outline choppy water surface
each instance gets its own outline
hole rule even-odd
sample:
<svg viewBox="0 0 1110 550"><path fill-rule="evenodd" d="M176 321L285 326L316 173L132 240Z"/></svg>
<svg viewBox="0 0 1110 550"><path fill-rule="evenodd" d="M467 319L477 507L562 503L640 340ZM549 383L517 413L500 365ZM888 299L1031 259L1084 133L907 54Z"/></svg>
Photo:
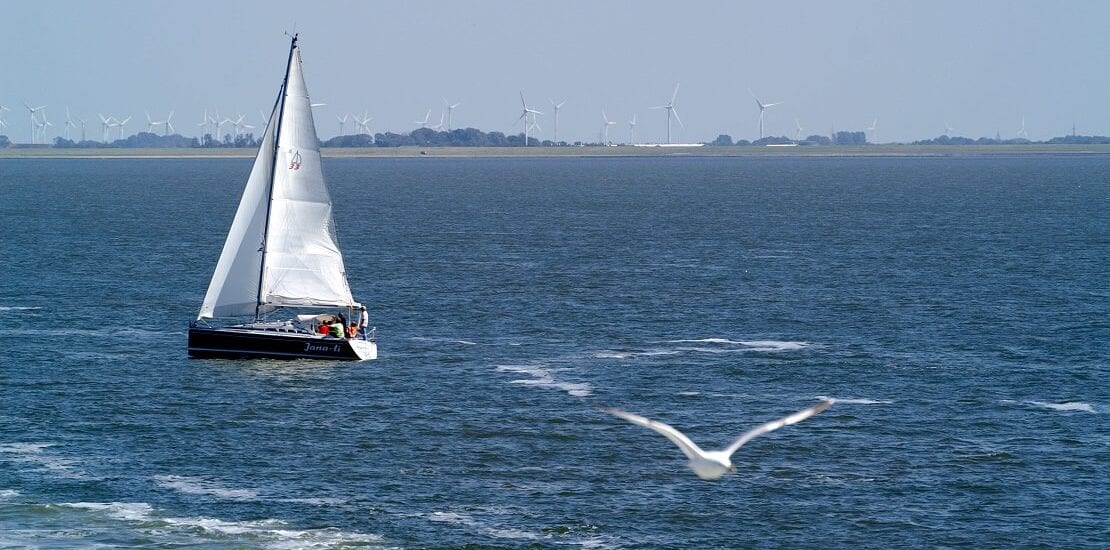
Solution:
<svg viewBox="0 0 1110 550"><path fill-rule="evenodd" d="M199 307L249 168L248 160L0 160L0 363L0 540L9 547L182 546L217 548L556 546L597 548L890 546L1098 547L1110 539L1105 507L1110 489L1110 274L1110 158L822 159L368 159L325 162L352 287L379 329L381 360L366 363L188 360L184 332ZM755 440L733 457L739 472L714 483L698 480L666 439L595 410L602 402L673 423L706 447L723 446L744 429L809 405L819 396L836 396L842 401L818 417Z"/></svg>

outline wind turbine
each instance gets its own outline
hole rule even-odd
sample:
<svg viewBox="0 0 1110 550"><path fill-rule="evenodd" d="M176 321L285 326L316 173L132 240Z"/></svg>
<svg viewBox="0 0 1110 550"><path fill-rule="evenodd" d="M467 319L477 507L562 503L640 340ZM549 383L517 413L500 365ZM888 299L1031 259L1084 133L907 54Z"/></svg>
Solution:
<svg viewBox="0 0 1110 550"><path fill-rule="evenodd" d="M437 131L443 131L445 127L445 122L444 124L445 117L445 113L441 110L441 116L439 122L430 128Z"/></svg>
<svg viewBox="0 0 1110 550"><path fill-rule="evenodd" d="M608 135L609 127L614 125L617 123L614 121L610 121L607 117L604 110L602 110L603 121L602 134L602 144L605 145L609 144Z"/></svg>
<svg viewBox="0 0 1110 550"><path fill-rule="evenodd" d="M116 124L119 134L119 139L123 140L122 135L124 130L124 126L132 117L128 115L125 119L119 120Z"/></svg>
<svg viewBox="0 0 1110 550"><path fill-rule="evenodd" d="M631 120L628 122L629 126L630 136L630 144L635 144L635 129L637 122L637 117L635 113L634 113Z"/></svg>
<svg viewBox="0 0 1110 550"><path fill-rule="evenodd" d="M172 132L176 133L176 129L173 126L171 121L175 111L171 109L167 117L166 121L161 123L165 125L164 128L164 135L168 135Z"/></svg>
<svg viewBox="0 0 1110 550"><path fill-rule="evenodd" d="M796 127L795 130L795 134L794 141L796 142L800 140L800 136L804 129L801 125L797 117L794 118Z"/></svg>
<svg viewBox="0 0 1110 550"><path fill-rule="evenodd" d="M553 141L558 142L558 127L559 111L566 102L566 100L556 104L554 101L549 99L554 111L554 134Z"/></svg>
<svg viewBox="0 0 1110 550"><path fill-rule="evenodd" d="M247 129L253 129L254 127L243 122L245 115L239 114L236 120L232 122L236 138L237 138L243 133L242 130Z"/></svg>
<svg viewBox="0 0 1110 550"><path fill-rule="evenodd" d="M522 106L522 111L518 120L523 120L524 132L524 146L528 146L529 142L529 132L531 128L528 119L530 114L534 122L538 127L538 122L535 122L536 116L544 113L528 107L524 98L522 91L521 90L520 95Z"/></svg>
<svg viewBox="0 0 1110 550"><path fill-rule="evenodd" d="M73 121L70 115L70 112L67 105L66 110L66 118L64 128L64 136L66 140L70 140L70 136L69 132L70 128L76 128L76 125Z"/></svg>
<svg viewBox="0 0 1110 550"><path fill-rule="evenodd" d="M444 97L444 103L447 109L447 131L451 131L453 128L453 110L461 105L461 102L457 102L451 105Z"/></svg>
<svg viewBox="0 0 1110 550"><path fill-rule="evenodd" d="M952 136L954 131L954 127L953 129L945 120L944 127L944 135L947 136Z"/></svg>
<svg viewBox="0 0 1110 550"><path fill-rule="evenodd" d="M102 142L107 144L108 140L108 136L109 128L113 127L115 123L113 117L110 116L106 118L104 115L97 113L102 123Z"/></svg>
<svg viewBox="0 0 1110 550"><path fill-rule="evenodd" d="M360 133L369 135L369 123L372 119L372 117L369 117L367 112L365 110L361 119L356 115L352 115L357 128Z"/></svg>
<svg viewBox="0 0 1110 550"><path fill-rule="evenodd" d="M7 128L8 125L7 122L3 120L2 116L2 112L5 111L9 111L11 110L7 107L2 105L0 105L0 128Z"/></svg>
<svg viewBox="0 0 1110 550"><path fill-rule="evenodd" d="M202 122L197 124L198 127L202 128L201 132L211 134L211 131L209 130L209 126L212 120L209 116L205 107L203 118L202 117ZM208 130L207 132L204 130Z"/></svg>
<svg viewBox="0 0 1110 550"><path fill-rule="evenodd" d="M42 106L33 108L24 102L25 107L27 108L30 114L30 120L32 136L31 137L31 143L34 144L36 143L36 135L35 130L37 123L35 117L36 113L46 108L46 104Z"/></svg>
<svg viewBox="0 0 1110 550"><path fill-rule="evenodd" d="M47 143L46 136L46 130L48 126L52 126L52 123L48 122L45 117L45 112L43 111L42 117L37 123L39 131L39 135L40 139L43 144Z"/></svg>
<svg viewBox="0 0 1110 550"><path fill-rule="evenodd" d="M1021 125L1020 129L1017 133L1017 137L1023 138L1027 140L1029 139L1028 135L1026 131L1025 117L1026 116L1022 115L1021 120Z"/></svg>
<svg viewBox="0 0 1110 550"><path fill-rule="evenodd" d="M413 123L420 125L421 128L426 128L430 118L431 108L426 113L426 114L423 120L414 121Z"/></svg>
<svg viewBox="0 0 1110 550"><path fill-rule="evenodd" d="M217 109L215 116L212 120L213 126L214 124L216 130L216 134L213 138L217 141L221 141L222 126L232 121L227 118L221 118Z"/></svg>
<svg viewBox="0 0 1110 550"><path fill-rule="evenodd" d="M671 100L667 104L654 107L650 109L665 109L667 113L667 143L671 144L671 115L673 114L674 118L678 121L680 125L684 127L684 125L681 120L674 105L677 94L679 88L679 84L676 84Z"/></svg>
<svg viewBox="0 0 1110 550"><path fill-rule="evenodd" d="M339 135L341 136L345 135L344 131L344 127L347 121L349 116L348 114L344 114L343 117L336 116L339 126Z"/></svg>
<svg viewBox="0 0 1110 550"><path fill-rule="evenodd" d="M81 118L78 119L81 124L81 140L82 142L86 141L86 125L87 123L85 119Z"/></svg>
<svg viewBox="0 0 1110 550"><path fill-rule="evenodd" d="M756 102L759 109L759 139L763 139L764 135L764 113L770 107L782 104L784 102L777 102L764 104L757 98L753 92L749 89L750 94Z"/></svg>
<svg viewBox="0 0 1110 550"><path fill-rule="evenodd" d="M871 143L877 143L876 138L877 118L875 118L871 126L867 127L866 130L871 133Z"/></svg>

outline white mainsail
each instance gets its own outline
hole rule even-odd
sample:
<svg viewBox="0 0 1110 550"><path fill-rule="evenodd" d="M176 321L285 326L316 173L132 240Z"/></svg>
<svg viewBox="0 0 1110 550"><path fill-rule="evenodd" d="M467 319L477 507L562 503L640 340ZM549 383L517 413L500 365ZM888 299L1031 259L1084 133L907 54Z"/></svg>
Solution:
<svg viewBox="0 0 1110 550"><path fill-rule="evenodd" d="M326 188L321 167L319 145L301 66L300 51L294 42L280 99L263 135L263 140L239 207L198 317L244 316L269 311L277 307L331 306L350 307L357 305L352 298L337 241L330 198Z"/></svg>

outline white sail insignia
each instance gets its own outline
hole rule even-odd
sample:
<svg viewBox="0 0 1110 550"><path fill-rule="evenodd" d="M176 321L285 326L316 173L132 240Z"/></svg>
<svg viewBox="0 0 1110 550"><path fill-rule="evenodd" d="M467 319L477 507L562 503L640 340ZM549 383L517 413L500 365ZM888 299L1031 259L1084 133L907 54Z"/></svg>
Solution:
<svg viewBox="0 0 1110 550"><path fill-rule="evenodd" d="M255 315L280 307L332 306L353 307L358 305L352 298L336 236L331 202L322 173L318 140L301 68L300 49L294 45L280 99L263 135L263 141L198 318Z"/></svg>

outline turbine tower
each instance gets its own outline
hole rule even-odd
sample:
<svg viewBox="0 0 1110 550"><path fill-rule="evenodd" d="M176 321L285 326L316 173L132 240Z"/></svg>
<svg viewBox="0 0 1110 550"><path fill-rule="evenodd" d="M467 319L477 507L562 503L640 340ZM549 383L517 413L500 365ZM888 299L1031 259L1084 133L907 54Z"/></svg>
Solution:
<svg viewBox="0 0 1110 550"><path fill-rule="evenodd" d="M795 130L795 134L794 141L796 142L800 140L800 136L804 129L801 125L797 117L794 118L796 127Z"/></svg>
<svg viewBox="0 0 1110 550"><path fill-rule="evenodd" d="M610 127L617 123L608 119L606 114L604 110L602 110L603 123L602 130L602 139L601 141L603 145L609 144L608 133Z"/></svg>
<svg viewBox="0 0 1110 550"><path fill-rule="evenodd" d="M629 126L630 136L630 144L635 144L635 129L637 122L637 117L635 113L634 113L631 120L628 122Z"/></svg>
<svg viewBox="0 0 1110 550"><path fill-rule="evenodd" d="M209 134L211 134L211 130L209 130L209 125L212 120L209 116L205 107L203 118L202 122L197 124L198 127L202 128L202 132Z"/></svg>
<svg viewBox="0 0 1110 550"><path fill-rule="evenodd" d="M356 125L357 131L361 134L365 134L369 135L370 132L369 127L369 123L373 118L368 116L368 112L364 111L361 119L356 115L352 115L354 121Z"/></svg>
<svg viewBox="0 0 1110 550"><path fill-rule="evenodd" d="M116 124L119 134L119 139L123 140L122 135L124 130L124 126L132 117L128 115L125 119L119 120Z"/></svg>
<svg viewBox="0 0 1110 550"><path fill-rule="evenodd" d="M1021 126L1017 134L1018 137L1028 140L1029 138L1026 130L1025 117L1026 116L1022 115L1021 120Z"/></svg>
<svg viewBox="0 0 1110 550"><path fill-rule="evenodd" d="M871 126L867 127L866 130L871 133L871 143L877 143L876 138L877 118L875 118Z"/></svg>
<svg viewBox="0 0 1110 550"><path fill-rule="evenodd" d="M559 111L566 102L566 99L559 103L555 103L553 100L549 99L554 111L554 132L553 141L558 143L558 127Z"/></svg>
<svg viewBox="0 0 1110 550"><path fill-rule="evenodd" d="M31 140L31 144L36 144L36 130L37 122L35 117L36 113L44 109L45 109L46 105L38 107L32 107L24 102L25 107L28 109L30 115L31 133L32 133Z"/></svg>
<svg viewBox="0 0 1110 550"><path fill-rule="evenodd" d="M759 139L763 139L764 135L764 114L767 109L773 106L780 105L784 102L777 102L764 104L757 98L753 92L749 89L750 94L756 102L759 109Z"/></svg>
<svg viewBox="0 0 1110 550"><path fill-rule="evenodd" d="M423 120L414 121L413 123L418 125L422 128L426 128L430 118L431 108L426 113L426 114Z"/></svg>
<svg viewBox="0 0 1110 550"><path fill-rule="evenodd" d="M70 138L70 128L76 128L76 125L73 121L71 117L70 112L67 105L66 110L66 118L64 128L64 138L68 141Z"/></svg>
<svg viewBox="0 0 1110 550"><path fill-rule="evenodd" d="M451 131L453 128L453 110L461 105L461 102L457 102L453 104L451 104L443 97L447 112L447 125L446 127L447 131Z"/></svg>
<svg viewBox="0 0 1110 550"><path fill-rule="evenodd" d="M163 135L169 135L169 131L175 131L171 122L174 111L171 110L166 120L162 121L153 121L148 112L144 111L145 115L148 120L148 132L153 134L155 126L163 126Z"/></svg>
<svg viewBox="0 0 1110 550"><path fill-rule="evenodd" d="M528 107L521 90L520 95L522 106L522 111L518 120L523 120L524 134L524 141L523 146L527 147L529 143L529 133L531 126L528 120L530 114L534 124L538 126L538 123L535 116L543 114L537 110Z"/></svg>
<svg viewBox="0 0 1110 550"><path fill-rule="evenodd" d="M667 143L671 144L671 122L670 122L672 114L682 127L685 127L681 120L674 105L677 94L679 88L679 84L676 84L671 100L667 104L654 107L650 109L665 109L667 114Z"/></svg>
<svg viewBox="0 0 1110 550"><path fill-rule="evenodd" d="M114 126L114 119L110 116L106 118L104 115L97 113L102 123L102 143L108 143L108 133L110 128Z"/></svg>
<svg viewBox="0 0 1110 550"><path fill-rule="evenodd" d="M344 127L347 121L349 116L348 114L344 114L343 117L336 116L339 126L339 136L344 136Z"/></svg>

